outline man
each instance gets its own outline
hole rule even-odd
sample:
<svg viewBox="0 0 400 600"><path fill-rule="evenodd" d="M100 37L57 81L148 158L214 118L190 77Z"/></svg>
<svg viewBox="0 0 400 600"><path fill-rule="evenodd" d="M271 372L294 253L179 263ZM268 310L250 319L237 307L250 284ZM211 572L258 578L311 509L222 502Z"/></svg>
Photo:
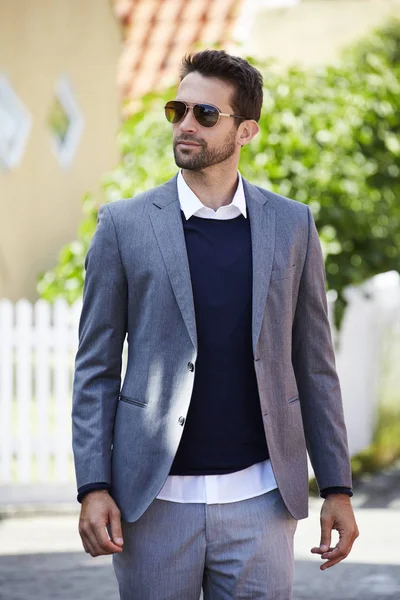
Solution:
<svg viewBox="0 0 400 600"><path fill-rule="evenodd" d="M86 278L74 383L73 442L81 513L80 532L85 550L92 555L112 554L122 600L198 600L202 587L205 599L290 600L293 582L293 538L298 520L307 516L308 495L306 444L324 501L321 513L321 544L312 550L326 560L323 570L346 558L358 533L351 506L351 477L340 391L327 316L324 267L317 233L309 207L250 184L238 174L239 150L256 136L262 103L262 77L246 60L212 49L184 58L177 99L166 104L165 115L172 124L175 161L181 171L170 181L137 197L101 207L99 222L86 259ZM128 337L128 368L121 389L121 353L126 333ZM331 530L339 530L338 546L331 548Z"/></svg>

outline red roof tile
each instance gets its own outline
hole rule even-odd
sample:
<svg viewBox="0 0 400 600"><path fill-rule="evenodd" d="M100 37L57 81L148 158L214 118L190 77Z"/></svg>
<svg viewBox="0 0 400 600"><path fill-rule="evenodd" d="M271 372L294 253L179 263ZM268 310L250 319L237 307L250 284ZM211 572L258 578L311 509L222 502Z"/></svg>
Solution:
<svg viewBox="0 0 400 600"><path fill-rule="evenodd" d="M123 29L124 46L119 63L117 80L122 99L130 101L125 105L124 114L128 114L134 110L138 99L147 92L161 88L171 84L177 80L181 60L184 54L194 50L199 46L222 46L228 41L243 0L113 0L115 14Z"/></svg>

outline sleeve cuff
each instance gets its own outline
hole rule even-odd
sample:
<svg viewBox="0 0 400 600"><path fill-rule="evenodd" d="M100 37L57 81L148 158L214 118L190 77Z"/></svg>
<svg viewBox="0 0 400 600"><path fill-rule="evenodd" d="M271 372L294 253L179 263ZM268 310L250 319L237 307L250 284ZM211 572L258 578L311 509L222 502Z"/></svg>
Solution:
<svg viewBox="0 0 400 600"><path fill-rule="evenodd" d="M78 490L77 500L80 504L81 503L84 496L90 492L98 490L106 490L110 492L111 490L111 485L105 482L95 482L97 483L92 483L81 486Z"/></svg>
<svg viewBox="0 0 400 600"><path fill-rule="evenodd" d="M353 492L351 488L335 486L335 487L324 488L324 489L320 491L320 495L322 498L326 498L328 494L345 494L351 497L353 496Z"/></svg>

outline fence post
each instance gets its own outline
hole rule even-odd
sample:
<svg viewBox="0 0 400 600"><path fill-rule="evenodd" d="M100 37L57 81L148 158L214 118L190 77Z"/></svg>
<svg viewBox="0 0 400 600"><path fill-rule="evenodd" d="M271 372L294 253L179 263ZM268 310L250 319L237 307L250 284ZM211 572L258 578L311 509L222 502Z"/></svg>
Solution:
<svg viewBox="0 0 400 600"><path fill-rule="evenodd" d="M54 396L55 418L55 442L54 446L55 466L55 481L64 481L68 479L68 475L69 459L71 447L71 429L70 390L71 366L69 340L69 326L70 308L64 299L59 299L55 302L54 309Z"/></svg>
<svg viewBox="0 0 400 600"><path fill-rule="evenodd" d="M16 449L17 463L17 477L19 481L25 483L30 481L32 462L31 458L32 442L32 427L31 423L32 409L32 305L26 299L20 299L16 305L16 392L17 414L17 445Z"/></svg>
<svg viewBox="0 0 400 600"><path fill-rule="evenodd" d="M50 419L55 416L51 412L50 392L51 378L50 380L51 367L50 358L51 336L51 311L50 306L45 300L38 300L34 308L35 357L34 369L35 375L35 392L37 412L37 445L36 449L37 467L37 476L39 482L46 482L49 478L51 448L50 437Z"/></svg>
<svg viewBox="0 0 400 600"><path fill-rule="evenodd" d="M12 412L14 390L13 379L13 328L14 316L13 305L11 301L5 299L0 301L0 481L10 481L12 478L12 459L13 455L12 432L13 417Z"/></svg>

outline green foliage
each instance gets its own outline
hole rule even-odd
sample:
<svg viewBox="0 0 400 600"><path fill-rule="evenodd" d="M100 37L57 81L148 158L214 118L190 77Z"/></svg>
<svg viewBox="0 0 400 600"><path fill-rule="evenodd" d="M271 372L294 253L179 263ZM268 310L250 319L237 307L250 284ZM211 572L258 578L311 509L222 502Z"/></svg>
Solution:
<svg viewBox="0 0 400 600"><path fill-rule="evenodd" d="M311 74L293 67L286 75L267 74L263 115L261 122L261 133L243 153L241 167L245 176L284 195L309 204L315 219L324 249L328 287L338 292L337 321L340 321L344 306L343 289L347 284L357 284L377 273L399 268L400 236L400 208L397 200L400 190L400 77L400 21L394 21L383 30L371 35L368 40L347 52L339 65L321 68Z"/></svg>
<svg viewBox="0 0 400 600"><path fill-rule="evenodd" d="M84 218L79 227L78 232L78 239L62 248L59 257L58 263L54 268L39 276L37 287L39 295L52 303L57 297L63 297L71 304L82 295L84 279L84 261L89 244L95 230L97 221L97 208L94 200L91 194L86 194L83 199L83 208Z"/></svg>
<svg viewBox="0 0 400 600"><path fill-rule="evenodd" d="M360 283L372 275L392 269L398 270L400 256L400 206L397 200L400 190L400 21L394 19L384 28L371 34L368 38L346 52L338 64L310 71L294 66L284 73L277 73L267 64L258 66L264 73L264 103L259 134L251 144L242 150L240 170L251 182L310 205L321 237L326 265L328 288L338 291L337 320L339 325L344 306L343 290L346 285ZM170 128L164 117L162 108L167 98L173 97L175 91L169 90L161 95L150 95L143 99L143 109L122 125L119 135L122 161L103 181L107 202L130 196L164 182L176 172L171 146ZM86 198L84 204L86 216L77 241L62 250L59 263L55 269L41 277L39 289L42 296L51 300L60 294L72 301L82 293L83 259L96 222L96 206Z"/></svg>
<svg viewBox="0 0 400 600"><path fill-rule="evenodd" d="M373 442L370 447L356 455L352 459L352 466L353 476L357 478L366 473L373 473L382 470L393 463L400 458L400 407L397 405L380 407L378 421L374 435Z"/></svg>

